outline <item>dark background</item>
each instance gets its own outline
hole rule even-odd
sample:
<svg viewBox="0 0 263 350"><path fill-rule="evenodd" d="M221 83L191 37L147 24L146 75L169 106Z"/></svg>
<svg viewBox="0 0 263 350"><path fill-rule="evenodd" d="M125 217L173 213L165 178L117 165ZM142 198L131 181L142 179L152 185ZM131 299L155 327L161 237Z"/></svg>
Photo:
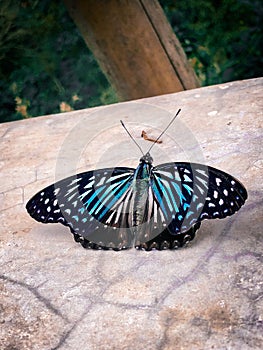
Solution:
<svg viewBox="0 0 263 350"><path fill-rule="evenodd" d="M57 1L47 0L23 1L5 0L0 2L0 122L3 122L78 109L117 102L117 97L79 33L75 25L69 16L62 0ZM261 0L193 0L185 1L159 0L193 67L203 86L243 79L247 79L262 76L263 67L262 52L262 38L263 8Z"/></svg>

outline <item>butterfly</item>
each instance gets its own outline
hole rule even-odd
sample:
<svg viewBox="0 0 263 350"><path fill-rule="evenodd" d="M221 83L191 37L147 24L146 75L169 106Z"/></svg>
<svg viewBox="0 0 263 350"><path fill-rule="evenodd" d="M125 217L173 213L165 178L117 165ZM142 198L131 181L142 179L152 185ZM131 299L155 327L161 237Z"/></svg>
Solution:
<svg viewBox="0 0 263 350"><path fill-rule="evenodd" d="M185 162L171 162L153 166L153 160L150 154L152 146L147 153L142 156L137 168L122 167L108 168L88 171L66 178L47 187L35 194L26 204L26 208L31 217L42 223L60 223L68 227L73 235L76 242L80 243L84 248L121 250L130 248L134 245L136 249L150 250L155 249L159 250L174 249L184 246L193 239L203 220L207 219L224 218L233 214L244 204L247 197L247 192L244 186L234 177L218 169L201 164ZM180 110L154 143L155 144L173 121ZM137 145L140 148L127 129L122 122L125 129Z"/></svg>

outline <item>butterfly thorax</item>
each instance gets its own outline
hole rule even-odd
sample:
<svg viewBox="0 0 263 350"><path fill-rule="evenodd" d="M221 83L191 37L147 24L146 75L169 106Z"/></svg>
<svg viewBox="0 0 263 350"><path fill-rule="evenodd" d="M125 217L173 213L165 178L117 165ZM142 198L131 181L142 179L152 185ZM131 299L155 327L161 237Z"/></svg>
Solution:
<svg viewBox="0 0 263 350"><path fill-rule="evenodd" d="M147 154L141 158L139 166L136 168L134 177L133 182L134 197L133 214L133 221L132 226L137 226L142 224L146 220L145 215L147 204L149 191L150 181L150 176L152 167L151 162L152 164L152 159L149 154Z"/></svg>

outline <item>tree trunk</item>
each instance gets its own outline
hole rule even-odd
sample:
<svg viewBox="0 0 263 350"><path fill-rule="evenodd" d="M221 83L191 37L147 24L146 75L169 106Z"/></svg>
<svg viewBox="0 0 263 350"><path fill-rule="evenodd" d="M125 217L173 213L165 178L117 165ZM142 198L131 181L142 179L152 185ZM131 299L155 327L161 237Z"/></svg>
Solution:
<svg viewBox="0 0 263 350"><path fill-rule="evenodd" d="M199 87L198 81L177 38L173 32L157 0L64 0L69 12L77 25L86 43L91 50L108 79L122 101L175 92Z"/></svg>

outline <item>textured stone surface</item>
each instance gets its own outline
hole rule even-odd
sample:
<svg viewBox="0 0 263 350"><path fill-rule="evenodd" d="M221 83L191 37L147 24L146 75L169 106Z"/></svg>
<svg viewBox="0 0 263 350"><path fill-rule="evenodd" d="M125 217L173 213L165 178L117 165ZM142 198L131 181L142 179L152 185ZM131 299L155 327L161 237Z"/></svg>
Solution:
<svg viewBox="0 0 263 350"><path fill-rule="evenodd" d="M129 349L262 349L263 292L262 265L262 182L263 163L262 154L262 79L236 82L104 107L90 109L0 125L1 151L0 213L1 217L0 240L1 267L0 276L0 349ZM74 242L68 229L58 224L46 225L34 222L25 212L25 203L37 191L58 179L82 170L110 166L136 166L141 155L118 123L121 118L144 150L151 145L139 137L143 128L151 137L156 137L179 107L183 109L180 116L162 138L163 144L154 147L152 154L156 164L171 160L190 160L209 164L230 173L241 181L247 188L249 197L244 207L235 215L227 219L205 221L191 245L178 251L147 252L132 250L118 252L85 250Z"/></svg>

